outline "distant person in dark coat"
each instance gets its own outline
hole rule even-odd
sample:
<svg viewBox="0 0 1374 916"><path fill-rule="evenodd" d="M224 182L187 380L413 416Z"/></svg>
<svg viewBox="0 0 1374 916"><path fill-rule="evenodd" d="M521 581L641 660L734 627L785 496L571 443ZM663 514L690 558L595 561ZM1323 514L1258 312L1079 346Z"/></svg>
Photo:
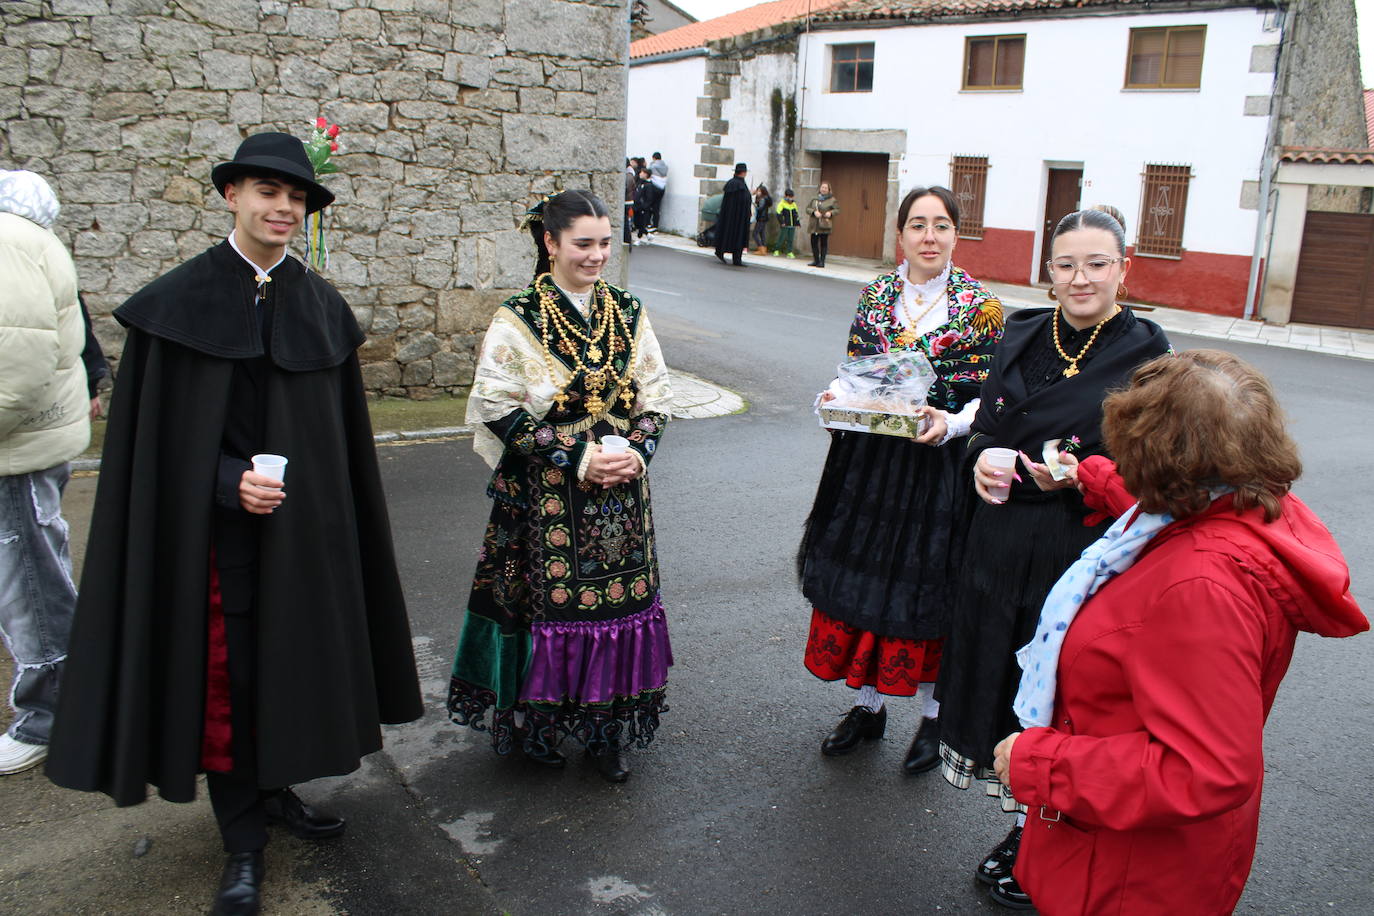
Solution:
<svg viewBox="0 0 1374 916"><path fill-rule="evenodd" d="M734 266L743 266L742 254L748 242L752 204L752 195L745 179L748 165L741 163L735 165L734 177L725 184L723 191L723 199L716 225L716 241L715 254L718 260L725 264L725 254L730 253Z"/></svg>

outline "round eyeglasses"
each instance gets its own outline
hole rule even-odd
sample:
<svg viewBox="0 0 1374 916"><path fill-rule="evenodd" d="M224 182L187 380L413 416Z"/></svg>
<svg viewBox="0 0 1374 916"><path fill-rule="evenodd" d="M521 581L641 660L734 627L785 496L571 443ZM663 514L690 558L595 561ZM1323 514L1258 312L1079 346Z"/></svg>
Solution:
<svg viewBox="0 0 1374 916"><path fill-rule="evenodd" d="M1071 282L1080 269L1089 282L1098 282L1106 279L1113 264L1126 260L1123 256L1115 258L1093 258L1079 265L1068 259L1052 259L1046 262L1046 268L1053 280L1057 282Z"/></svg>

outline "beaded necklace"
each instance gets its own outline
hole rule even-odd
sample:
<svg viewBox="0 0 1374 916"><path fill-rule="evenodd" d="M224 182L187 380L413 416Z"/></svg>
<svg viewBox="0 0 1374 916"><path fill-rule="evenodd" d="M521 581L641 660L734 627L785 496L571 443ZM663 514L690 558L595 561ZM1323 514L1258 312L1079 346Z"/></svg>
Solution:
<svg viewBox="0 0 1374 916"><path fill-rule="evenodd" d="M618 308L607 284L599 278L595 283L587 315L589 333L583 334L562 312L557 303L557 290L550 274L545 273L536 278L535 287L539 299L541 340L545 362L551 380L556 379L550 330L558 335L557 349L573 361L574 371L569 380L554 397L558 409L563 410L569 398L567 392L581 373L587 394L585 407L594 420L606 417L617 396L628 410L635 400L630 385L637 354L637 345L622 311ZM629 353L623 376L614 365L615 354L628 349ZM611 405L601 396L609 389Z"/></svg>
<svg viewBox="0 0 1374 916"><path fill-rule="evenodd" d="M1096 325L1087 342L1076 356L1071 357L1066 353L1061 344L1058 326L1062 311L1062 306L1056 306L1055 314L1052 324L1053 343L1060 357L1069 364L1062 372L1063 376L1069 378L1079 374L1078 363L1090 349L1106 323L1116 316L1121 310L1119 305L1114 307L1113 311Z"/></svg>
<svg viewBox="0 0 1374 916"><path fill-rule="evenodd" d="M917 331L918 325L935 306L945 298L942 292L945 288L944 284L921 313L913 318L907 303L908 296L907 289L913 290L910 297L915 299L918 307L925 303L923 295L915 291L918 287L907 277L902 277L899 292L899 299L901 310L907 321L907 327L900 331L896 339L899 346L912 347L920 336ZM948 263L946 269L940 276L947 277Z"/></svg>

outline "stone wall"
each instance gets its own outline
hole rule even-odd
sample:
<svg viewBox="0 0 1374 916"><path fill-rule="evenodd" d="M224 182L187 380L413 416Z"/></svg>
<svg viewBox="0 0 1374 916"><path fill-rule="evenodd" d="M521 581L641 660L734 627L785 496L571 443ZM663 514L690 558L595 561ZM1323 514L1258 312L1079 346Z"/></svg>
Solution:
<svg viewBox="0 0 1374 916"><path fill-rule="evenodd" d="M627 31L627 0L42 0L0 2L0 168L32 168L53 183L64 208L55 229L70 246L103 345L117 359L123 334L108 313L141 285L226 236L233 222L207 176L249 133L278 129L304 137L319 114L342 126L339 173L323 180L339 197L326 222L332 255L328 277L348 299L369 338L360 352L365 380L372 391L423 398L469 385L479 337L497 303L531 278L533 244L517 225L531 201L560 187L589 187L609 202L621 195Z"/></svg>
<svg viewBox="0 0 1374 916"><path fill-rule="evenodd" d="M1368 146L1360 71L1354 0L1300 0L1289 5L1283 54L1287 57L1281 71L1276 146L1364 149ZM1309 210L1346 212L1366 212L1370 209L1369 194L1362 189L1314 187L1309 196Z"/></svg>

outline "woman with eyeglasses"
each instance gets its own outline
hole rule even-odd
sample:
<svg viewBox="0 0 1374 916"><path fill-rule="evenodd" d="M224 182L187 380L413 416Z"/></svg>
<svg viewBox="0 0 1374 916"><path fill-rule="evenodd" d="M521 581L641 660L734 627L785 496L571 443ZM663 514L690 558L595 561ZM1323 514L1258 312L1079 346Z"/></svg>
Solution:
<svg viewBox="0 0 1374 916"><path fill-rule="evenodd" d="M975 779L987 780L989 794L1001 796L1004 811L1015 812L1021 808L993 773L994 745L1018 726L1012 705L1021 674L1014 652L1031 639L1044 601L1054 583L1085 548L1105 532L1107 518L1092 515L1070 479L1057 469L1057 455L1063 451L1079 458L1105 452L1100 428L1105 393L1128 382L1137 366L1172 350L1162 329L1116 302L1126 295L1125 279L1130 267L1122 223L1099 209L1088 209L1065 215L1053 233L1048 264L1054 308L1021 310L1010 317L974 418L965 458L977 494L959 576L960 587L944 649L936 695L941 705L942 774L954 786L967 789ZM996 902L1018 909L1033 905L1011 875L1025 817L1023 812L1009 835L978 865L976 873ZM1019 451L1022 470L995 466L991 448Z"/></svg>
<svg viewBox="0 0 1374 916"><path fill-rule="evenodd" d="M959 216L957 200L947 188L912 189L900 204L897 224L905 261L894 271L881 275L863 290L848 341L848 359L909 350L925 355L938 375L922 410L931 423L917 439L836 430L798 555L798 579L813 609L804 663L814 676L859 690L850 708L820 746L827 757L849 753L865 741L883 737L887 715L885 697L917 697L919 724L902 766L908 775L929 771L939 764L938 706L931 697L957 572L956 519L967 514L968 486L959 469L964 441L1004 323L1000 300L952 262Z"/></svg>

